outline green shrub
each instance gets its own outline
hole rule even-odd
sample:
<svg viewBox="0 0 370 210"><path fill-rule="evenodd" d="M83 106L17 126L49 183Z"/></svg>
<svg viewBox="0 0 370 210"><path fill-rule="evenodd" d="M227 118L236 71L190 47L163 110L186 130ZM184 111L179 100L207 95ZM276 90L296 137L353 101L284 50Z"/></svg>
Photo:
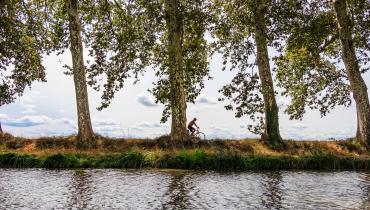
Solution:
<svg viewBox="0 0 370 210"><path fill-rule="evenodd" d="M116 167L114 168L142 168L147 166L146 162L145 157L146 156L141 153L137 152L131 152L118 156L117 159L116 157L114 162Z"/></svg>
<svg viewBox="0 0 370 210"><path fill-rule="evenodd" d="M108 168L139 168L148 167L149 165L144 154L137 152L129 152L131 153L126 153L116 156L118 155L107 155L95 158L91 157L88 157L88 158L81 161L83 167L87 167Z"/></svg>
<svg viewBox="0 0 370 210"><path fill-rule="evenodd" d="M242 156L236 153L228 153L208 154L201 150L190 152L185 150L179 153L169 153L162 155L149 155L139 152L131 152L118 155L105 155L97 156L77 154L76 155L66 154L57 154L42 158L29 155L19 155L11 153L0 154L0 167L5 168L37 167L52 168L142 168L146 167L180 169L232 171L238 170L242 171L249 170L287 170L291 169L312 170L366 170L370 169L370 159L362 159L354 157L343 157L325 154L313 156L299 157L251 156Z"/></svg>
<svg viewBox="0 0 370 210"><path fill-rule="evenodd" d="M81 166L77 157L73 155L69 155L58 154L47 157L44 161L43 166L43 167L48 168L77 168L81 167Z"/></svg>
<svg viewBox="0 0 370 210"><path fill-rule="evenodd" d="M97 162L97 158L95 157L79 157L79 161L81 169L82 168L101 168L103 167L98 167Z"/></svg>
<svg viewBox="0 0 370 210"><path fill-rule="evenodd" d="M0 167L3 168L29 168L38 167L41 165L41 161L35 157L34 156L26 155L18 155L11 153L7 153L5 154L1 154L0 157Z"/></svg>

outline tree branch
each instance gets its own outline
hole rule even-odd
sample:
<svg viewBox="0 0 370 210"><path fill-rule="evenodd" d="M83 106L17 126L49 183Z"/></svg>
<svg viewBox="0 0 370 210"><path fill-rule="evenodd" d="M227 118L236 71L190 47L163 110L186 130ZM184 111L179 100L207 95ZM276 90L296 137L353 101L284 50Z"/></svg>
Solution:
<svg viewBox="0 0 370 210"><path fill-rule="evenodd" d="M336 34L331 37L331 38L326 40L324 44L320 47L319 48L319 52L323 52L329 45L336 41L336 40L339 36L339 33L336 33Z"/></svg>
<svg viewBox="0 0 370 210"><path fill-rule="evenodd" d="M114 0L115 6L123 13L125 13L124 9L122 8L116 0Z"/></svg>

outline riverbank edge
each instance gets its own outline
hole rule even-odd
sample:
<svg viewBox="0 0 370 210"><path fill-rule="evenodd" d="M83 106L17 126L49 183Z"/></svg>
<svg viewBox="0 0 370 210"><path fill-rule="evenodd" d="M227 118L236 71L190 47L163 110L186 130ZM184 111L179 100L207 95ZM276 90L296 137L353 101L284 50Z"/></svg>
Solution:
<svg viewBox="0 0 370 210"><path fill-rule="evenodd" d="M200 149L195 151L182 151L178 153L169 153L158 155L148 152L128 152L120 154L102 154L98 155L84 154L65 154L61 153L39 156L31 154L4 153L0 154L0 168L35 168L58 169L100 168L131 169L153 168L160 169L176 169L199 170L232 171L265 170L370 170L370 158L365 158L338 156L330 154L325 154L301 157L287 156L244 156L239 154L231 153L208 154Z"/></svg>

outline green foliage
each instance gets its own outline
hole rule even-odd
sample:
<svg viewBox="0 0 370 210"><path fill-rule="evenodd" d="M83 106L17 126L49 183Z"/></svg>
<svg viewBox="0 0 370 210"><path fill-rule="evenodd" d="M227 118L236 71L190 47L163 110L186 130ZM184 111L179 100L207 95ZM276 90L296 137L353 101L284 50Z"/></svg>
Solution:
<svg viewBox="0 0 370 210"><path fill-rule="evenodd" d="M352 19L353 34L353 38L354 44L356 48L356 53L360 68L360 71L363 73L367 72L370 68L370 2L365 0L351 0L347 2L348 7L350 16Z"/></svg>
<svg viewBox="0 0 370 210"><path fill-rule="evenodd" d="M289 31L283 55L276 60L277 68L277 76L278 86L283 88L282 95L291 99L291 102L285 111L293 119L301 119L306 111L307 108L312 109L318 109L323 117L332 109L338 106L349 106L351 103L351 91L348 83L347 76L342 66L340 42L337 29L337 25L331 1L302 1L301 4L305 9L297 11L296 18L291 20L287 26L287 30ZM370 2L361 0L352 0L348 2L349 11L354 29L353 35L356 54L362 72L366 72L369 67L369 49L370 37L369 21Z"/></svg>
<svg viewBox="0 0 370 210"><path fill-rule="evenodd" d="M177 15L181 22L181 49L183 60L182 66L184 77L184 85L186 96L186 101L194 103L196 98L204 87L204 79L209 78L210 80L208 64L209 64L208 59L210 48L205 38L205 34L209 20L209 12L207 9L207 1L202 1L198 0L194 1L184 0L179 0L179 12ZM155 96L157 104L158 103L166 104L161 121L166 122L171 112L171 94L175 94L171 89L170 74L171 70L169 54L170 48L168 48L168 33L166 23L166 19L168 15L164 9L164 2L158 2L154 7L159 8L160 14L159 18L157 19L158 23L157 30L161 35L155 44L153 49L154 51L153 64L156 68L156 75L159 79L154 83L155 87L150 92ZM154 19L153 15L148 18Z"/></svg>
<svg viewBox="0 0 370 210"><path fill-rule="evenodd" d="M170 96L171 90L169 78L170 72L169 68L168 35L166 24L165 1L155 1L141 0L125 2L120 0L111 2L105 1L96 1L89 10L94 11L93 15L87 18L86 24L90 30L87 30L88 40L91 46L90 55L94 57L94 62L89 66L88 71L89 84L97 90L103 90L101 109L106 108L110 103L116 92L123 88L127 79L133 77L136 83L142 74L150 68L154 68L157 79L155 86L151 91L155 97L157 103L165 104L162 121L166 121L170 113ZM205 1L198 1L180 0L179 16L182 22L182 47L181 51L183 58L184 82L187 102L194 102L204 85L204 78L209 78L208 60L209 48L205 35L208 18Z"/></svg>
<svg viewBox="0 0 370 210"><path fill-rule="evenodd" d="M276 60L276 65L278 69L277 74L278 86L284 88L282 95L290 97L291 102L286 109L285 112L290 115L290 119L301 119L305 112L306 107L319 110L322 116L324 116L337 105L349 106L351 103L350 89L346 80L346 76L344 70L338 70L329 60L321 59L316 59L312 56L307 48L301 48L296 50L287 51L284 56Z"/></svg>
<svg viewBox="0 0 370 210"><path fill-rule="evenodd" d="M41 6L36 0L26 1L11 1L7 0L0 3L0 61L0 106L13 102L17 97L22 95L24 91L27 87L31 87L32 82L37 81L46 81L45 76L45 70L42 64L42 53L48 53L52 43L48 37L48 32L44 24Z"/></svg>
<svg viewBox="0 0 370 210"><path fill-rule="evenodd" d="M149 155L139 152L131 152L118 155L108 155L98 156L74 154L58 154L49 156L44 158L27 155L19 155L10 153L0 154L0 168L28 168L37 167L65 169L70 168L144 168L148 167L153 168L163 168L180 169L199 170L238 171L253 170L292 170L296 169L307 170L362 170L370 169L370 159L366 158L347 157L343 157L326 154L298 157L278 156L245 156L235 153L228 153L208 154L203 151L199 150L194 152L187 151L183 151L177 154L166 154L162 156L157 156Z"/></svg>
<svg viewBox="0 0 370 210"><path fill-rule="evenodd" d="M30 155L18 155L11 153L7 153L5 154L0 154L0 168L26 168L39 167L41 163L41 161L35 157Z"/></svg>
<svg viewBox="0 0 370 210"><path fill-rule="evenodd" d="M152 48L156 40L155 29L155 22L147 18L144 8L142 8L133 1L122 1L92 1L88 10L91 13L85 19L87 39L90 46L90 56L94 57L94 61L87 69L89 84L97 90L103 89L102 103L99 109L107 108L115 94L118 90L123 88L124 83L128 78L133 76L137 80L140 75L144 72L144 68L150 65L149 61L152 56Z"/></svg>
<svg viewBox="0 0 370 210"><path fill-rule="evenodd" d="M222 0L214 0L212 7L213 22L212 33L216 40L214 44L217 51L223 54L223 60L224 69L237 70L237 73L230 83L224 86L219 92L224 96L218 100L231 102L224 107L228 110L235 110L235 116L239 118L246 115L251 119L252 123L247 126L251 133L262 134L265 126L264 121L265 104L264 100L270 100L262 97L262 90L271 88L267 87L262 88L259 72L255 69L257 64L255 57L256 55L256 41L254 38L257 27L267 28L263 32L267 41L267 45L278 50L282 48L281 44L287 33L286 26L291 18L294 17L291 11L301 9L298 1L266 1L250 0L246 1L234 0L230 1ZM261 23L258 21L258 11L263 14Z"/></svg>
<svg viewBox="0 0 370 210"><path fill-rule="evenodd" d="M43 163L43 167L48 168L76 168L80 167L79 161L77 157L73 155L69 155L58 154L54 155L53 155L46 158Z"/></svg>
<svg viewBox="0 0 370 210"><path fill-rule="evenodd" d="M43 167L48 168L142 168L147 166L145 157L142 153L134 152L125 153L120 155L116 155L92 156L68 154L58 154L47 157L46 158L43 163Z"/></svg>
<svg viewBox="0 0 370 210"><path fill-rule="evenodd" d="M129 153L123 154L117 157L113 158L112 163L108 164L113 168L142 168L146 166L145 161L145 157L142 153L136 152L131 152Z"/></svg>
<svg viewBox="0 0 370 210"><path fill-rule="evenodd" d="M255 49L252 36L253 36L253 1L219 1L214 1L212 8L215 23L212 32L217 40L215 44L217 50L222 53L224 62L224 71L229 63L230 65L230 71L235 69L239 70L232 80L230 84L225 85L220 91L225 97L218 99L222 101L229 100L231 103L224 107L228 110L235 110L235 117L239 118L246 115L254 122L257 122L257 125L248 125L249 130L255 133L262 133L264 105L261 92L262 90L259 76L255 69L255 63L250 59L255 52Z"/></svg>

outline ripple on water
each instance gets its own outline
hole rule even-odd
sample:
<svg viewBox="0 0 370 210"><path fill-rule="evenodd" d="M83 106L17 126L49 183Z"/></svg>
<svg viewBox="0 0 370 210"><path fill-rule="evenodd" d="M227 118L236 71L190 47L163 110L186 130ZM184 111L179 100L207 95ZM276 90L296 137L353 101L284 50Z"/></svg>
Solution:
<svg viewBox="0 0 370 210"><path fill-rule="evenodd" d="M18 209L22 208L33 209L370 209L370 173L362 172L290 172L284 171L264 172L226 173L162 170L54 170L32 169L0 169L0 209Z"/></svg>

